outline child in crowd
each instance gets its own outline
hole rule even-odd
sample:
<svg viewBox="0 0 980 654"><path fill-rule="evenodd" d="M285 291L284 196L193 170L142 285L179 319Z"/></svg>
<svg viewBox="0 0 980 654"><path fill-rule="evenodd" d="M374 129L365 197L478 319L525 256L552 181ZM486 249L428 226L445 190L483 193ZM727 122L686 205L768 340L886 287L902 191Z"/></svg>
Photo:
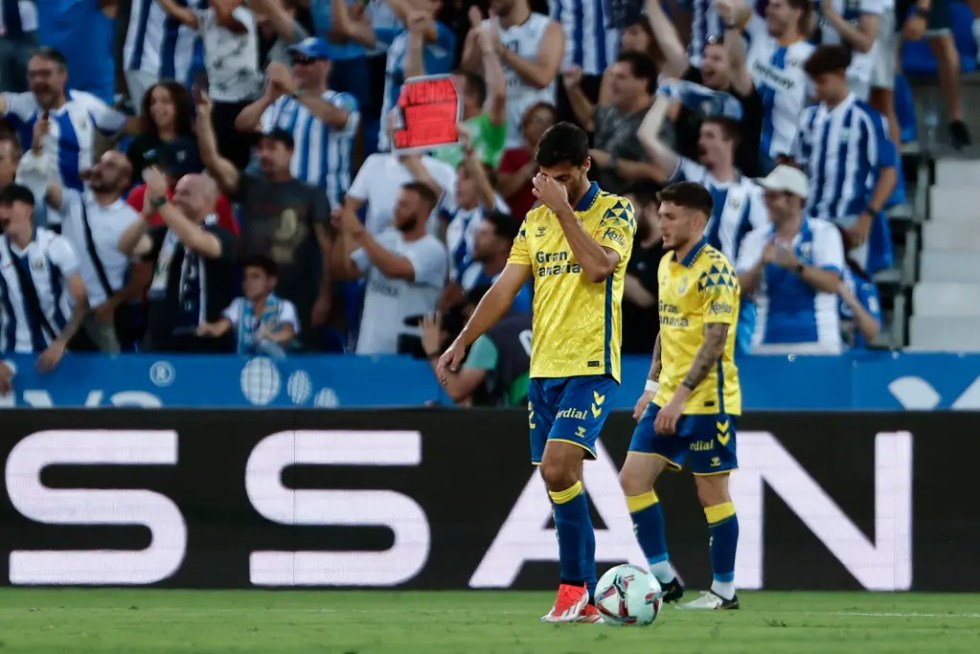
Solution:
<svg viewBox="0 0 980 654"><path fill-rule="evenodd" d="M294 347L299 333L299 323L295 307L292 303L277 296L274 292L278 282L278 268L274 261L264 256L252 256L242 262L243 276L242 288L244 297L237 297L223 313L223 317L215 322L201 324L197 330L198 336L219 338L236 329L237 350L239 354L253 354L260 353L278 357L285 356L285 350Z"/></svg>

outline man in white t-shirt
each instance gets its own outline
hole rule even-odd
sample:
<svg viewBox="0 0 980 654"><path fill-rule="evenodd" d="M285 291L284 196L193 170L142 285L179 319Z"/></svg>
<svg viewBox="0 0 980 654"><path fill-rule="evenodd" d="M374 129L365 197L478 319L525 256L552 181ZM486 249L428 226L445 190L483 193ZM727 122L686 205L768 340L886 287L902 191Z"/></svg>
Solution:
<svg viewBox="0 0 980 654"><path fill-rule="evenodd" d="M339 232L331 262L335 278L348 280L367 275L367 286L356 354L390 354L421 350L421 334L418 326L406 324L407 319L434 312L447 275L448 257L444 245L434 236L427 233L426 223L437 202L437 197L431 188L420 182L409 182L401 187L394 213L394 228L375 235L361 223L354 212L345 207L335 211L333 221Z"/></svg>
<svg viewBox="0 0 980 654"><path fill-rule="evenodd" d="M772 224L756 229L745 238L737 259L736 270L743 294L754 296L758 309L751 347L752 354L839 354L842 348L837 295L844 266L844 252L841 237L836 226L829 221L806 218L803 210L809 190L808 178L801 170L781 164L759 183L765 190L765 199Z"/></svg>
<svg viewBox="0 0 980 654"><path fill-rule="evenodd" d="M435 234L438 229L438 221L435 212L438 207L450 213L455 211L456 171L450 166L427 155L396 155L388 153L376 153L368 157L359 170L347 193L343 208L355 214L366 204L367 208L365 226L370 233L376 236L394 224L394 213L403 185L416 181L424 184L431 189L437 198L432 217L428 222L429 233Z"/></svg>

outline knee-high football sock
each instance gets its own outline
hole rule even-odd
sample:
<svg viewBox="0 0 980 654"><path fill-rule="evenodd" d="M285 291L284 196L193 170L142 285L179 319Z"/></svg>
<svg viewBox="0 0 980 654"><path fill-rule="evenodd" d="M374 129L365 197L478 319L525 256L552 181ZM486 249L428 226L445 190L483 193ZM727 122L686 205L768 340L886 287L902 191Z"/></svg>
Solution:
<svg viewBox="0 0 980 654"><path fill-rule="evenodd" d="M594 568L588 571L586 557L587 544L591 538L594 548L594 535L587 502L582 482L578 481L570 487L561 491L548 491L553 504L556 529L559 545L559 557L561 572L561 583L582 586L595 575Z"/></svg>
<svg viewBox="0 0 980 654"><path fill-rule="evenodd" d="M713 577L713 582L711 588L713 592L725 599L731 599L735 596L734 575L736 553L739 530L738 520L734 506L730 501L722 504L706 507L704 511L711 535L711 541L710 549Z"/></svg>
<svg viewBox="0 0 980 654"><path fill-rule="evenodd" d="M627 496L626 501L634 527L635 534L642 550L648 561L651 572L660 582L665 583L675 580L676 574L670 562L665 535L665 522L662 508L658 496L652 491L636 496Z"/></svg>
<svg viewBox="0 0 980 654"><path fill-rule="evenodd" d="M595 557L595 551L596 545L594 527L592 526L587 493L582 493L585 499L586 509L586 513L589 523L589 527L585 532L582 555L583 559L583 566L586 572L585 579L586 585L589 591L590 603L595 604L595 591L597 584L597 577Z"/></svg>

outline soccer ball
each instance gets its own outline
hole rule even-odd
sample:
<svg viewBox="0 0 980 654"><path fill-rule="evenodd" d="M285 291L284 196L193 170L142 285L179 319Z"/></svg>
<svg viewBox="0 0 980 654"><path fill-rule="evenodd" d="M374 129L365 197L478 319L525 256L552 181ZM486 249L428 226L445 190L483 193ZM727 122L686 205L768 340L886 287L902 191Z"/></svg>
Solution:
<svg viewBox="0 0 980 654"><path fill-rule="evenodd" d="M659 613L662 603L662 591L659 583L654 576L639 567L628 564L623 564L608 570L599 581L596 588L595 601L598 610L606 624L617 625L637 625L644 626L653 623Z"/></svg>

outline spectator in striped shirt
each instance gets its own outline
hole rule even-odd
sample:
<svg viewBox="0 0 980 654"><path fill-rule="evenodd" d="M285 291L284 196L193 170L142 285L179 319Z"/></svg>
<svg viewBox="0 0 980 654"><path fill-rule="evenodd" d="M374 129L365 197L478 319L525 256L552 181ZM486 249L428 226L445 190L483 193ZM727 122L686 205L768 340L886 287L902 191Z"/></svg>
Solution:
<svg viewBox="0 0 980 654"><path fill-rule="evenodd" d="M278 63L270 64L266 71L267 81L264 95L243 109L236 119L235 126L239 131L253 133L259 130L266 133L278 129L290 132L296 147L290 166L293 177L323 190L331 206L339 206L350 185L353 142L360 120L357 102L350 94L337 92L328 88L327 81L332 67L326 42L321 39L310 37L287 49L292 61L292 71Z"/></svg>
<svg viewBox="0 0 980 654"><path fill-rule="evenodd" d="M23 149L32 147L34 124L43 118L49 119L49 127L43 148L57 163L55 175L57 181L65 187L82 190L82 173L93 165L95 147L96 129L108 135L114 135L124 131L135 134L139 128L138 119L128 118L91 94L67 89L68 67L65 58L59 51L48 48L40 48L29 61L28 70L30 92L17 94L7 93L0 94L0 113L18 133Z"/></svg>
<svg viewBox="0 0 980 654"><path fill-rule="evenodd" d="M797 162L805 166L810 188L806 209L807 217L827 219L844 227L849 254L871 275L890 257L890 239L883 237L880 230L887 230L883 209L897 182L897 151L888 136L883 117L868 104L856 98L850 89L845 75L852 59L847 47L839 45L819 46L806 64L805 70L814 83L819 104L808 107L802 112L795 156ZM876 249L870 251L868 244L871 236Z"/></svg>
<svg viewBox="0 0 980 654"><path fill-rule="evenodd" d="M565 45L561 68L563 73L573 69L581 71L578 86L592 103L598 102L602 76L605 71L615 60L619 50L621 30L614 26L609 3L589 0L555 0L550 3L551 17L561 25L565 38ZM570 98L559 88L558 106L560 119L577 118Z"/></svg>
<svg viewBox="0 0 980 654"><path fill-rule="evenodd" d="M0 323L0 353L39 353L37 367L42 372L54 370L63 357L69 342L82 326L89 308L85 286L79 271L78 258L67 240L51 231L34 225L35 198L27 187L11 183L0 192ZM0 374L0 393L3 386Z"/></svg>
<svg viewBox="0 0 980 654"><path fill-rule="evenodd" d="M132 0L123 51L125 77L132 106L140 112L143 97L151 86L162 80L174 80L182 84L191 85L191 69L196 45L199 41L195 29L170 16L157 0ZM206 8L209 0L185 0L186 9L193 10Z"/></svg>

